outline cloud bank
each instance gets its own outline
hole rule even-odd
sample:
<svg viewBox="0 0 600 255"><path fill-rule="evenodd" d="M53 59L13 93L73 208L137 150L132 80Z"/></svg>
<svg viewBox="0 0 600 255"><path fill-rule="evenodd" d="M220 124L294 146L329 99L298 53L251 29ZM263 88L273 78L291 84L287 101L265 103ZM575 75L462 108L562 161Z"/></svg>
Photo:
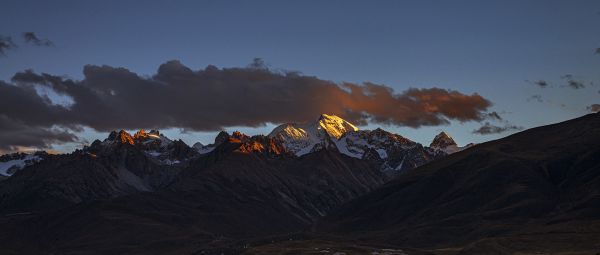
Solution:
<svg viewBox="0 0 600 255"><path fill-rule="evenodd" d="M197 131L215 131L232 126L243 126L256 127L271 123L299 122L313 120L322 113L334 114L358 124L370 122L412 127L443 125L452 120L463 122L497 118L497 114L487 112L492 102L477 94L466 94L456 91L439 88L410 88L399 93L384 85L369 83L337 83L294 72L277 72L268 69L259 59L245 68L219 68L211 66L195 71L176 61L170 61L161 65L153 76L145 77L123 68L89 65L83 68L84 80L72 80L49 74L39 74L29 70L15 74L11 83L0 83L0 118L30 127L42 128L47 131L57 127L62 128L51 134L42 134L48 137L57 137L54 141L63 142L74 141L68 130L80 130L85 126L101 131L120 129L158 128L178 128ZM40 86L66 99L67 102L57 103L55 98L39 93ZM0 147L22 145L19 141L5 142L2 138Z"/></svg>

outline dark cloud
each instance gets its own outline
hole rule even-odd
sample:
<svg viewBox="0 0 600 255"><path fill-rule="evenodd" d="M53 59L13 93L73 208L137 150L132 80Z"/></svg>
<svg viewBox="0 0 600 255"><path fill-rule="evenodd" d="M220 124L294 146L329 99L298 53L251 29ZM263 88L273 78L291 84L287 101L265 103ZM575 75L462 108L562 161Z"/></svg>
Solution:
<svg viewBox="0 0 600 255"><path fill-rule="evenodd" d="M15 43L12 41L11 37L0 36L0 55L5 55L5 52L10 49L16 48L17 47Z"/></svg>
<svg viewBox="0 0 600 255"><path fill-rule="evenodd" d="M578 80L575 80L573 75L569 74L568 74L561 76L561 78L567 81L567 86L574 89L580 89L585 88L585 86L583 82Z"/></svg>
<svg viewBox="0 0 600 255"><path fill-rule="evenodd" d="M533 84L540 87L541 88L545 88L549 86L549 83L547 81L543 80L532 81L526 80L526 82Z"/></svg>
<svg viewBox="0 0 600 255"><path fill-rule="evenodd" d="M477 129L472 131L472 133L476 134L485 135L496 134L505 132L510 131L514 131L521 130L524 128L519 126L514 125L506 124L503 126L496 126L488 122L487 121L484 125Z"/></svg>
<svg viewBox="0 0 600 255"><path fill-rule="evenodd" d="M596 48L595 53L596 54L600 54L600 48Z"/></svg>
<svg viewBox="0 0 600 255"><path fill-rule="evenodd" d="M538 94L534 95L533 95L528 98L527 99L528 102L534 100L541 103L542 102L543 102L542 96Z"/></svg>
<svg viewBox="0 0 600 255"><path fill-rule="evenodd" d="M143 77L124 68L88 65L83 68L84 80L76 81L48 74L37 74L30 70L15 74L12 80L14 84L0 84L0 114L19 121L26 125L49 127L53 125L71 129L87 126L100 131L107 131L116 129L169 128L173 127L198 131L213 131L233 126L257 127L270 123L296 122L312 120L322 113L335 114L359 124L374 122L413 127L442 125L452 120L464 122L498 118L499 114L486 112L492 103L478 94L464 94L460 92L438 88L419 89L411 88L399 93L384 85L369 83L360 84L346 83L340 84L295 72L276 72L269 70L260 60L256 60L246 68L220 68L209 66L196 72L177 61L170 61L161 65L156 74L150 77ZM63 96L70 98L72 102L69 106L53 104L48 97L36 93L35 86L44 86Z"/></svg>
<svg viewBox="0 0 600 255"><path fill-rule="evenodd" d="M547 87L548 85L548 83L544 80L540 80L536 81L533 83L543 88Z"/></svg>
<svg viewBox="0 0 600 255"><path fill-rule="evenodd" d="M498 113L494 111L494 112L487 113L486 115L488 118L489 119L500 121L504 120L503 119Z"/></svg>
<svg viewBox="0 0 600 255"><path fill-rule="evenodd" d="M587 110L588 110L592 112L600 112L600 104L593 104L589 106L588 105Z"/></svg>
<svg viewBox="0 0 600 255"><path fill-rule="evenodd" d="M580 89L585 87L585 86L582 82L573 80L568 80L568 86L574 89Z"/></svg>
<svg viewBox="0 0 600 255"><path fill-rule="evenodd" d="M54 45L50 40L46 39L42 39L37 36L34 32L26 32L22 34L23 38L24 39L26 43L31 43L38 46L52 46Z"/></svg>
<svg viewBox="0 0 600 255"><path fill-rule="evenodd" d="M52 144L57 144L81 141L72 133L63 129L52 127L34 126L25 124L17 120L9 118L5 115L0 115L0 151L17 151L21 147L37 149L46 149L50 148Z"/></svg>

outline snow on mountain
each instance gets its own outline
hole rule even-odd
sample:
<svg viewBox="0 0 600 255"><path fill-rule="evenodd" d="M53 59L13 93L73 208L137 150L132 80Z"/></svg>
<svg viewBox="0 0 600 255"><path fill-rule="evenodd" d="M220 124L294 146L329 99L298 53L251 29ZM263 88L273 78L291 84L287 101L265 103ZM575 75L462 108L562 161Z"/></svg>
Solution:
<svg viewBox="0 0 600 255"><path fill-rule="evenodd" d="M115 131L111 132L108 138L101 142L94 142L91 146L98 146L98 145L106 150L109 150L119 144L130 144L139 148L149 157L156 160L159 163L163 165L172 165L179 164L197 155L194 150L190 148L181 140L174 141L161 134L159 131L153 130L147 132L143 129L141 129L132 136L127 132L123 130L117 132Z"/></svg>
<svg viewBox="0 0 600 255"><path fill-rule="evenodd" d="M279 139L283 144L287 150L298 156L301 156L312 151L316 144L321 146L329 144L330 141L335 141L346 133L352 131L358 131L357 127L339 117L332 115L322 114L316 122L302 123L289 123L283 124L275 128L267 137Z"/></svg>
<svg viewBox="0 0 600 255"><path fill-rule="evenodd" d="M445 154L441 153L435 154L420 144L397 134L393 134L379 128L374 130L365 130L348 132L336 142L338 150L342 153L355 158L366 158L381 162L381 171L393 174L417 167Z"/></svg>
<svg viewBox="0 0 600 255"><path fill-rule="evenodd" d="M202 143L198 142L197 142L191 147L194 149L200 154L206 154L212 151L217 147L213 145L203 145Z"/></svg>
<svg viewBox="0 0 600 255"><path fill-rule="evenodd" d="M42 160L42 157L40 157L40 154L32 154L14 153L16 154L3 155L0 159L0 175L5 176L10 176L17 171Z"/></svg>
<svg viewBox="0 0 600 255"><path fill-rule="evenodd" d="M438 153L442 152L446 154L450 154L458 152L475 145L471 143L466 145L462 147L458 146L451 136L445 132L440 132L439 134L435 136L429 147L435 152Z"/></svg>
<svg viewBox="0 0 600 255"><path fill-rule="evenodd" d="M173 142L173 141L161 134L160 133L159 131L155 130L151 130L150 132L146 133L144 129L142 129L137 132L133 135L134 141L138 141L145 145L150 145L155 147L157 146L163 149L165 149L169 147Z"/></svg>
<svg viewBox="0 0 600 255"><path fill-rule="evenodd" d="M330 136L338 139L347 132L354 131L358 131L358 128L349 122L337 116L333 115L322 114L317 122L318 125L317 129L323 130Z"/></svg>
<svg viewBox="0 0 600 255"><path fill-rule="evenodd" d="M336 116L323 114L317 121L302 124L288 123L278 126L270 133L269 137L279 140L287 150L299 157L311 152L325 148L336 148L340 153L356 158L374 160L381 163L381 170L387 172L398 172L417 167L437 157L447 155L443 152L434 152L413 141L396 134L388 132L379 128L374 130L360 130L351 123Z"/></svg>
<svg viewBox="0 0 600 255"><path fill-rule="evenodd" d="M379 128L374 130L365 130L348 132L338 140L335 142L340 152L349 156L357 158L362 158L366 151L370 149L374 149L382 159L388 158L388 151L393 147L397 147L404 150L414 147L416 143L399 135L390 133Z"/></svg>

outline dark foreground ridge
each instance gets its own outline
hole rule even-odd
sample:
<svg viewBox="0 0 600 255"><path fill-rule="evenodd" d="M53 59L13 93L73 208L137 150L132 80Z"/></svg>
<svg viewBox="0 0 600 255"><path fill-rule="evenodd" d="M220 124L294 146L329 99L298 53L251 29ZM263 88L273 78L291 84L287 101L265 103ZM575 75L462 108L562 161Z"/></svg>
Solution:
<svg viewBox="0 0 600 255"><path fill-rule="evenodd" d="M479 145L418 168L351 202L334 211L319 222L317 230L363 240L428 249L453 247L462 254L513 254L519 252L535 254L597 254L600 249L600 114L590 114L583 117L557 124L535 128L498 140Z"/></svg>

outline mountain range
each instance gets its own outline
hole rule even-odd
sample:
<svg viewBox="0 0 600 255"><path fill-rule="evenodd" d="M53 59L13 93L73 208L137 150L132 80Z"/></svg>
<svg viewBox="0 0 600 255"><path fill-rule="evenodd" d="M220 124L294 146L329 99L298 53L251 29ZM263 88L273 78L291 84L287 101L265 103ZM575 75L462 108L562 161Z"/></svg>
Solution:
<svg viewBox="0 0 600 255"><path fill-rule="evenodd" d="M441 132L428 147L381 129L363 130L336 116L323 114L315 122L282 124L267 135L248 136L239 132L220 132L211 145L197 143L190 147L180 140L172 140L157 131L139 131L132 135L123 130L111 132L104 141L97 140L82 149L66 154L13 154L0 157L0 165L4 179L0 183L0 254L277 254L286 249L292 254L320 253L325 246L324 252L408 254L485 254L489 251L504 254L558 250L590 252L598 248L600 204L600 150L600 114L593 114L558 124L531 129L496 141L459 147L448 134ZM580 244L582 249L567 246L568 242Z"/></svg>
<svg viewBox="0 0 600 255"><path fill-rule="evenodd" d="M266 139L271 139L277 154L284 154L291 157L299 157L325 148L338 151L342 154L359 159L367 158L378 161L381 165L381 170L392 175L397 174L404 170L412 169L429 161L461 150L471 145L459 147L449 135L443 132L436 136L428 148L401 136L381 129L369 130L360 130L352 124L334 115L322 114L316 121L307 123L288 123L278 126L266 137L261 136L249 137L238 132L233 133L232 137L242 137L245 142ZM181 165L202 155L209 153L231 136L225 132L219 133L212 144L207 145L197 142L191 148L181 140L174 141L166 137L155 130L148 132L141 130L132 135L123 130L111 132L108 138L103 141L96 140L89 146L80 151L76 151L75 154L82 153L92 155L99 151L111 151L116 143L128 143L135 146L158 165ZM8 177L18 170L44 158L44 151L34 154L17 153L0 156L0 177Z"/></svg>

